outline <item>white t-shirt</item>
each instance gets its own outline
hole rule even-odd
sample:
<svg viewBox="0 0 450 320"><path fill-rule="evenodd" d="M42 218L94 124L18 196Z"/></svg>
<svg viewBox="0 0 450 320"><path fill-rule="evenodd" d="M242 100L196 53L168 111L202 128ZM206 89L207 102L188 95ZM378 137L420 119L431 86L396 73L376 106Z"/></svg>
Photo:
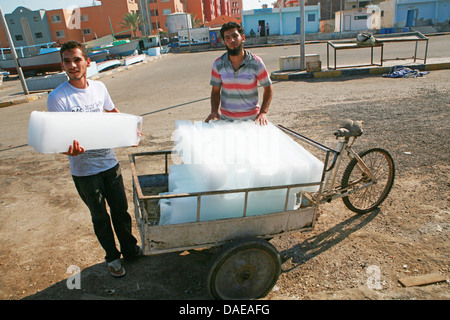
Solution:
<svg viewBox="0 0 450 320"><path fill-rule="evenodd" d="M47 109L51 112L103 112L105 109L109 111L114 109L114 105L106 87L102 82L98 81L88 80L88 87L85 89L79 89L73 86L68 82L63 83L49 94L47 102ZM75 176L87 176L99 173L108 170L115 166L118 162L113 149L99 149L97 150L88 150L77 156L69 156L71 170L71 174Z"/></svg>

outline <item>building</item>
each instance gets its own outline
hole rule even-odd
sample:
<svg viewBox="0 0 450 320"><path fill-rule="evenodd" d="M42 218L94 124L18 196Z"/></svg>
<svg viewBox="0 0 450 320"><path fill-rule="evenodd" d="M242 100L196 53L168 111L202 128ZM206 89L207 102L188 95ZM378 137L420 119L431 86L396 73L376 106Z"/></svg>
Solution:
<svg viewBox="0 0 450 320"><path fill-rule="evenodd" d="M399 28L406 27L434 26L442 24L448 26L450 14L450 0L390 0L389 2L394 2L395 12L395 27Z"/></svg>
<svg viewBox="0 0 450 320"><path fill-rule="evenodd" d="M242 21L242 14L243 4L243 0L231 0L230 2L230 6L231 8L229 17L235 21Z"/></svg>
<svg viewBox="0 0 450 320"><path fill-rule="evenodd" d="M138 4L133 0L102 0L100 5L96 5L85 7L72 6L65 8L50 10L39 10L33 11L23 7L19 7L10 14L5 15L10 33L16 47L49 42L63 43L69 40L75 40L84 42L108 35L114 34L115 38L127 38L132 36L132 32L128 30L121 23L124 17L127 13L138 11ZM4 30L1 27L0 37L1 47L9 47Z"/></svg>
<svg viewBox="0 0 450 320"><path fill-rule="evenodd" d="M39 52L39 44L49 43L54 41L51 34L46 12L45 10L37 10L33 11L24 7L17 7L12 13L4 15L7 23L12 39L16 48L19 48L23 46L32 46L32 48L28 48L24 54L25 55L31 54ZM9 47L5 33L2 26L2 31L0 35L0 47Z"/></svg>
<svg viewBox="0 0 450 320"><path fill-rule="evenodd" d="M269 26L269 35L285 35L300 34L300 12L299 7L282 7L280 13L280 8L266 8L243 11L243 25L246 35L250 35L251 31L257 34L260 26L261 28L260 36L267 36L267 26ZM305 6L305 33L315 33L320 32L320 4L317 5Z"/></svg>
<svg viewBox="0 0 450 320"><path fill-rule="evenodd" d="M167 19L167 15L179 13L187 13L191 16L193 28L208 25L212 21L220 21L219 17L228 16L234 21L241 21L242 5L242 0L136 0L139 2L140 12L143 15L145 23L142 27L143 34L155 34L159 31L169 32L169 27Z"/></svg>
<svg viewBox="0 0 450 320"><path fill-rule="evenodd" d="M346 6L344 11L336 13L335 26L335 31L354 31L384 29L406 28L405 30L409 30L408 28L442 25L448 27L449 22L450 0L397 0L375 1L349 1L345 2Z"/></svg>
<svg viewBox="0 0 450 320"><path fill-rule="evenodd" d="M74 7L60 9L48 10L47 15L52 35L56 42L61 43L71 40L75 40L84 42L112 34L117 38L127 38L132 37L132 32L122 25L123 19L127 13L138 12L138 4L133 0L102 0L100 5L91 6L78 8Z"/></svg>

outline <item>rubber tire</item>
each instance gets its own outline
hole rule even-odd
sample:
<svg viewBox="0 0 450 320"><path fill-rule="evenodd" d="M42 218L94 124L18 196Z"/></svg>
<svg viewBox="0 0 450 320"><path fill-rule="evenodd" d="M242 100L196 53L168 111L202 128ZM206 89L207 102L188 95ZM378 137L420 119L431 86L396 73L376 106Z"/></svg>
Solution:
<svg viewBox="0 0 450 320"><path fill-rule="evenodd" d="M277 281L281 271L281 260L278 251L268 241L260 239L253 239L233 242L220 250L212 262L207 278L207 286L209 294L214 298L219 300L242 299L258 299L264 297L270 292Z"/></svg>
<svg viewBox="0 0 450 320"><path fill-rule="evenodd" d="M343 201L347 208L356 213L360 213L361 214L370 212L377 208L387 197L389 194L393 185L395 176L395 167L393 159L389 153L385 150L380 148L373 148L360 153L359 155L367 165L369 166L371 165L364 160L364 158L368 158L371 154L375 153L380 153L386 159L388 170L388 178L384 187L379 197L369 205L363 208L356 205L354 201L351 200L351 196L343 197ZM347 188L349 180L351 175L354 170L360 170L356 168L356 164L358 163L357 159L352 159L349 163L346 169L343 174L341 184L342 188ZM359 192L367 192L365 188ZM377 175L377 171L373 171L374 174ZM369 168L373 170L375 168Z"/></svg>

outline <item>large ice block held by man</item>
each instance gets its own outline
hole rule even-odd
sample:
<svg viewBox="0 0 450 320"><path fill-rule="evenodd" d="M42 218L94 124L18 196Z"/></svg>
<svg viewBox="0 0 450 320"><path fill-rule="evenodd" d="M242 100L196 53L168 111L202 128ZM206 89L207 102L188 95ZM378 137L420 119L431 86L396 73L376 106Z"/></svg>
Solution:
<svg viewBox="0 0 450 320"><path fill-rule="evenodd" d="M81 146L86 150L134 146L139 144L142 127L142 117L124 113L90 112L47 112L33 111L30 117L28 133L28 144L34 148L37 152L44 153L56 153L67 152L69 147L74 140L78 140Z"/></svg>

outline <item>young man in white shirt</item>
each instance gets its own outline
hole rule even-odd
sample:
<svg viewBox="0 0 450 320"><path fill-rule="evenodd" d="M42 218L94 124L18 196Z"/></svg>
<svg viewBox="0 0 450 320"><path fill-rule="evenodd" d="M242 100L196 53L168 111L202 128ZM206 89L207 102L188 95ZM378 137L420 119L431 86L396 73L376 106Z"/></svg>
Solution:
<svg viewBox="0 0 450 320"><path fill-rule="evenodd" d="M71 172L75 185L80 196L90 210L95 233L106 254L105 258L111 275L118 277L125 275L125 271L120 259L121 253L125 259L131 259L143 254L131 230L131 218L128 212L128 206L119 164L113 149L85 150L76 139L65 154L69 156ZM105 86L102 82L87 79L87 69L90 65L90 60L83 44L75 41L67 41L61 48L62 65L70 80L64 83L50 93L47 103L47 110L53 112L119 112L119 110L115 107ZM119 241L121 252L116 248L114 231ZM110 216L107 211L106 202L110 208Z"/></svg>

